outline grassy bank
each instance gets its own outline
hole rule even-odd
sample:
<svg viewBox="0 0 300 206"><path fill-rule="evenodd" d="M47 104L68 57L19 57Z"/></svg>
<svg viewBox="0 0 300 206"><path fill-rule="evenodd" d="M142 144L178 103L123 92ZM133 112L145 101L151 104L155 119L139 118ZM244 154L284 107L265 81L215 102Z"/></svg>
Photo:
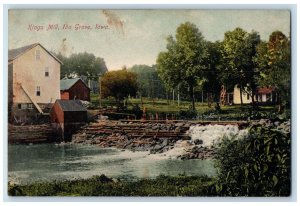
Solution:
<svg viewBox="0 0 300 206"><path fill-rule="evenodd" d="M183 119L213 120L247 120L252 119L250 120L265 118L265 119L274 118L278 117L277 110L276 106L260 106L254 111L251 105L245 105L242 107L239 105L225 106L221 106L220 110L216 111L215 107L215 103L210 107L205 103L200 102L196 102L195 106L197 111L191 111L191 102L187 101L181 101L179 106L175 100L174 104L171 100L162 99L158 99L154 100L146 98L140 99L132 99L134 98L128 100L128 103L126 113L136 113L135 109L137 106L141 110L146 109L147 115L154 117L157 112L160 116L160 118L164 118L168 115L168 118ZM102 107L117 107L113 99L102 99ZM91 97L91 101L94 108L99 108L99 96L94 93ZM290 112L289 110L282 116L289 118L290 116Z"/></svg>
<svg viewBox="0 0 300 206"><path fill-rule="evenodd" d="M175 177L163 176L159 176L155 179L146 179L129 182L123 181L113 180L103 175L99 176L95 176L89 179L74 180L70 181L36 183L25 185L9 185L9 195L12 196L212 196L216 195L214 192L214 179L206 177L195 177L179 176Z"/></svg>

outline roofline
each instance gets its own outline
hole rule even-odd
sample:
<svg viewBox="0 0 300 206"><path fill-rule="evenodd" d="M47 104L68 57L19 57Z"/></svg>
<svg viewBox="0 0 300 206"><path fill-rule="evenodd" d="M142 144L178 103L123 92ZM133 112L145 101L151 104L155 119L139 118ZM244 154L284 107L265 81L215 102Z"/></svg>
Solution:
<svg viewBox="0 0 300 206"><path fill-rule="evenodd" d="M39 45L40 46L50 55L58 62L63 65L63 62L60 60L53 54L49 51L43 46L39 43L34 43L36 44L32 44L32 46L27 49L26 50L15 57L11 59L7 60L10 61L12 61L23 55L25 53L35 47ZM18 49L17 47L16 49Z"/></svg>
<svg viewBox="0 0 300 206"><path fill-rule="evenodd" d="M57 100L53 103L56 104L57 103L61 110L65 112L69 112L67 111L65 111L62 107L62 105L58 102L61 101L72 101L74 100L69 100L59 99L55 99ZM83 112L87 112L87 110L85 107L85 111L81 111ZM73 110L78 112L80 111L77 110ZM53 106L50 111L54 108ZM78 101L80 101L79 99Z"/></svg>
<svg viewBox="0 0 300 206"><path fill-rule="evenodd" d="M67 89L63 90L59 90L62 91L67 91L73 87L80 79L86 87L90 90L91 90L81 78L77 78L79 79ZM64 79L60 80L61 81Z"/></svg>

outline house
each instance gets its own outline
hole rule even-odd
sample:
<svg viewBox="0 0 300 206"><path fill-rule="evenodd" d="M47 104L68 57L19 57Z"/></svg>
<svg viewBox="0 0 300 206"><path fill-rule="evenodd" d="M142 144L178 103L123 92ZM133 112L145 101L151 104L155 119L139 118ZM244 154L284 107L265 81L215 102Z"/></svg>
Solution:
<svg viewBox="0 0 300 206"><path fill-rule="evenodd" d="M84 83L82 79L78 78L70 79L65 78L61 80L60 81L60 87L61 99L68 100L73 100L75 99L79 100L90 101L90 88Z"/></svg>
<svg viewBox="0 0 300 206"><path fill-rule="evenodd" d="M277 93L274 87L259 87L258 89L257 87L254 97L254 101L260 104L273 104L277 102ZM234 88L233 97L233 103L236 104L241 104L240 93L240 87L239 89L236 85ZM248 104L252 103L252 100L250 94L243 92L242 93L242 97L243 103Z"/></svg>
<svg viewBox="0 0 300 206"><path fill-rule="evenodd" d="M28 45L20 48L9 50L8 55L8 102L9 120L15 122L25 122L34 118L41 114L47 113L47 109L51 108L55 100L60 98L59 87L60 89L60 67L62 62L49 51L39 43Z"/></svg>
<svg viewBox="0 0 300 206"><path fill-rule="evenodd" d="M71 139L72 134L81 126L85 124L86 124L87 118L87 112L86 108L82 105L80 100L56 100L50 112L50 114L52 126L54 126L60 134L64 141L70 141Z"/></svg>

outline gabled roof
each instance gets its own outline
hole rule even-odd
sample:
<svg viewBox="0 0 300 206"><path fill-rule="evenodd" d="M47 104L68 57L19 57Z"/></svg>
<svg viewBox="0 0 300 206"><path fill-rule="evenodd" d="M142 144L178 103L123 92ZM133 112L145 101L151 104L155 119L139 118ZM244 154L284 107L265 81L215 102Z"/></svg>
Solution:
<svg viewBox="0 0 300 206"><path fill-rule="evenodd" d="M271 93L275 91L275 87L261 87L256 89L258 90L256 92L259 94L267 94Z"/></svg>
<svg viewBox="0 0 300 206"><path fill-rule="evenodd" d="M82 80L81 78L75 78L71 79L64 79L60 80L60 90L62 91L70 89L73 85L79 81L82 81L85 86L89 89L90 89Z"/></svg>
<svg viewBox="0 0 300 206"><path fill-rule="evenodd" d="M17 58L29 50L39 45L40 46L50 55L57 61L61 64L63 64L57 57L46 49L39 43L36 43L22 47L10 50L9 49L8 56L8 61L11 61Z"/></svg>
<svg viewBox="0 0 300 206"><path fill-rule="evenodd" d="M85 107L82 104L80 100L56 100L57 101L55 103L59 104L59 105L63 111L87 111Z"/></svg>

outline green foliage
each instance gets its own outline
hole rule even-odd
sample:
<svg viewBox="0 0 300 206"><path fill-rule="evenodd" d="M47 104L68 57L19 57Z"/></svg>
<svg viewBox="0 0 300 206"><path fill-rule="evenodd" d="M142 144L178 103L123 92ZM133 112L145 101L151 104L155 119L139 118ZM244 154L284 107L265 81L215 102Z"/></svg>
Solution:
<svg viewBox="0 0 300 206"><path fill-rule="evenodd" d="M124 70L111 71L104 74L101 78L101 90L102 98L105 98L111 96L115 98L117 104L121 106L121 101L125 99L130 95L131 96L135 96L137 91L138 86L137 83L137 76L135 73L125 70L127 69L122 69Z"/></svg>
<svg viewBox="0 0 300 206"><path fill-rule="evenodd" d="M83 53L73 54L69 57L66 57L60 54L56 55L63 63L61 66L61 77L67 76L71 76L75 74L79 75L79 76L83 75L89 77L94 80L98 80L98 76L107 72L107 68L104 59L99 57L95 57L95 55L90 53L85 52Z"/></svg>
<svg viewBox="0 0 300 206"><path fill-rule="evenodd" d="M257 49L256 57L254 58L257 63L260 74L258 81L260 85L265 86L274 86L279 94L279 103L283 106L287 104L287 107L290 103L291 79L291 48L290 41L283 33L279 31L274 31L270 36L268 42L262 42Z"/></svg>
<svg viewBox="0 0 300 206"><path fill-rule="evenodd" d="M139 106L138 104L134 104L132 108L132 112L138 120L139 119L142 117L143 112Z"/></svg>
<svg viewBox="0 0 300 206"><path fill-rule="evenodd" d="M176 40L171 36L168 37L167 42L167 51L159 53L157 60L157 66L159 75L162 79L168 89L175 89L179 84L184 83L188 84L189 90L189 94L192 100L192 108L195 109L194 89L198 84L198 83L203 77L203 71L207 69L204 61L206 56L208 55L204 39L201 33L195 25L189 22L186 22L178 27L176 31Z"/></svg>
<svg viewBox="0 0 300 206"><path fill-rule="evenodd" d="M253 59L256 53L256 48L260 41L260 36L256 32L248 33L241 28L237 28L232 31L225 32L225 37L221 45L222 60L222 64L219 68L222 77L221 80L227 88L233 88L237 83L244 93L245 92L252 96L254 95L255 91L257 85L256 80L257 73L255 69L255 62Z"/></svg>
<svg viewBox="0 0 300 206"><path fill-rule="evenodd" d="M183 110L179 111L179 119L186 119L190 120L192 119L196 119L198 114L196 110L190 109L185 111Z"/></svg>
<svg viewBox="0 0 300 206"><path fill-rule="evenodd" d="M138 92L139 96L143 97L154 98L164 98L166 93L162 80L159 78L155 64L150 67L151 66L143 65L135 65L128 70L137 74L138 90Z"/></svg>
<svg viewBox="0 0 300 206"><path fill-rule="evenodd" d="M222 142L217 152L217 166L219 169L218 182L216 185L216 191L219 195L230 196L290 196L291 182L290 178L291 176L290 148L291 144L290 133L287 134L277 130L275 126L271 126L253 125L249 130L249 136L244 139L231 139L225 138Z"/></svg>
<svg viewBox="0 0 300 206"><path fill-rule="evenodd" d="M213 188L214 181L212 178L191 176L192 177L184 176L179 176L173 177L161 175L154 179L144 179L127 182L127 181L113 180L103 175L97 176L87 179L57 182L47 183L49 182L39 183L34 183L27 185L9 185L8 192L10 196L210 196L215 195Z"/></svg>

